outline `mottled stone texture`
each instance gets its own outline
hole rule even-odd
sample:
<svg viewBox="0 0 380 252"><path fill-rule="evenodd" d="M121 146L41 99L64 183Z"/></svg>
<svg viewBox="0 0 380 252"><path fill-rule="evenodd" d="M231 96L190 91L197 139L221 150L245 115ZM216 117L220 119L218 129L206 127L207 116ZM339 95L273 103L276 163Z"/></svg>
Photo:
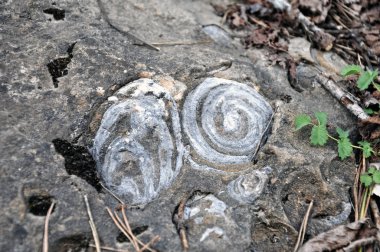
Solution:
<svg viewBox="0 0 380 252"><path fill-rule="evenodd" d="M208 78L186 97L183 110L183 124L184 132L189 140L194 151L192 155L199 157L199 161L204 160L205 166L216 169L233 170L232 167L236 166L235 171L242 171L245 164L251 163L264 137L272 116L272 109L265 99L252 88L244 84L219 78Z"/></svg>
<svg viewBox="0 0 380 252"><path fill-rule="evenodd" d="M107 187L129 204L138 204L147 203L158 196L161 190L169 187L178 174L183 164L184 148L181 139L181 127L176 103L169 93L162 87L149 79L139 79L118 90L115 96L115 100L105 113L95 137L92 152L102 179L105 181Z"/></svg>
<svg viewBox="0 0 380 252"><path fill-rule="evenodd" d="M321 87L312 81L317 72L312 67L301 65L297 91L289 84L285 70L268 63L266 50L243 50L236 39L231 39L232 46L225 46L225 41L171 46L161 46L161 52L137 45L137 41L123 31L128 31L148 42L206 41L210 39L202 30L202 25L219 24L221 19L215 15L209 1L165 0L138 1L134 0L26 1L4 1L0 6L1 33L0 60L0 186L2 193L0 204L0 251L41 251L44 217L51 202L57 203L50 219L49 240L50 251L93 251L86 246L93 241L83 198L87 193L102 244L116 248L130 248L130 244L121 235L105 211L106 206L113 208L119 203L100 186L101 179L96 172L96 164L90 152L103 115L114 99L115 92L132 81L143 77L153 79L173 96L178 106L178 113L181 120L185 97L208 77L216 77L237 81L257 90L276 109L266 143L252 162L247 164L244 171L221 173L206 169L194 169L187 160L169 188L162 187L159 195L150 203L129 209L128 214L132 228L140 232L139 237L146 242L155 235L162 237L154 247L161 251L181 251L181 244L177 230L183 225L188 231L190 251L292 251L296 235L309 201L314 198L315 205L307 234L313 235L345 220L349 211L348 187L352 184L354 169L351 161L339 161L334 145L323 148L311 148L308 143L308 135L304 132L294 132L292 122L296 114L326 111L332 124L348 129L353 125L351 116ZM272 168L261 194L249 203L236 200L228 191L228 184L241 176L251 176L255 171L268 166ZM174 220L181 201L185 201L185 209L200 209L197 214L183 216L182 221ZM184 148L191 152L191 142L183 137ZM217 40L222 36L211 36Z"/></svg>

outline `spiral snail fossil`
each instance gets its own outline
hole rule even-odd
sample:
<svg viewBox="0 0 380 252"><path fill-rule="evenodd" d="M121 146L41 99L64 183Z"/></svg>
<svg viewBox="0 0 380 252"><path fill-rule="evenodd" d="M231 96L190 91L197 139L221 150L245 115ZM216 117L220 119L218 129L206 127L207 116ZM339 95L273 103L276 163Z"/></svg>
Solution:
<svg viewBox="0 0 380 252"><path fill-rule="evenodd" d="M131 204L147 203L159 195L160 191L170 185L178 174L183 164L185 149L182 142L181 124L176 102L164 88L149 79L139 79L123 87L109 100L114 102L104 113L100 126L95 136L92 153L97 164L97 168L106 186ZM182 111L182 127L191 147L191 151L186 156L191 162L210 169L228 171L239 171L249 164L253 154L260 144L261 139L272 114L272 110L269 104L253 89L243 84L233 81L215 78L208 78L191 92L186 99Z"/></svg>
<svg viewBox="0 0 380 252"><path fill-rule="evenodd" d="M255 170L245 175L241 175L237 178L229 183L227 187L227 191L230 196L242 203L249 203L247 204L253 203L262 192L266 185L269 179L268 174L272 172L272 169L268 166L259 170Z"/></svg>
<svg viewBox="0 0 380 252"><path fill-rule="evenodd" d="M181 133L179 117L176 105L173 99L165 89L148 79L139 79L120 89L115 95L118 101L106 110L94 140L93 155L96 161L99 172L107 187L123 198L134 204L148 202L157 196L160 190L167 188L178 173L182 166L183 146L181 140Z"/></svg>
<svg viewBox="0 0 380 252"><path fill-rule="evenodd" d="M216 78L208 78L189 94L185 102L183 110L183 126L184 132L189 140L194 151L191 156L196 158L196 163L201 163L205 168L205 165L216 169L232 171L240 171L244 165L250 163L255 151L260 143L263 134L273 112L269 104L252 88L246 85L233 81Z"/></svg>

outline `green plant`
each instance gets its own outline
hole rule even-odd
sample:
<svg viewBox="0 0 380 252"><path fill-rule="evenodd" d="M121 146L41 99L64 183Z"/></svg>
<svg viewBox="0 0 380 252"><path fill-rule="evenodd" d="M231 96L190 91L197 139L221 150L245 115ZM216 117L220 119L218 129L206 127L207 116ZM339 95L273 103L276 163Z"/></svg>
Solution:
<svg viewBox="0 0 380 252"><path fill-rule="evenodd" d="M380 184L380 171L373 167L370 167L367 172L362 173L360 176L360 182L364 185L364 189L362 191L361 201L359 215L359 219L365 218L367 211L370 199L373 192L373 189L375 185Z"/></svg>
<svg viewBox="0 0 380 252"><path fill-rule="evenodd" d="M366 187L371 187L371 186L376 184L380 184L380 171L373 167L370 167L367 172L364 173L360 175L360 182Z"/></svg>
<svg viewBox="0 0 380 252"><path fill-rule="evenodd" d="M357 87L361 90L364 90L368 88L371 83L378 91L380 91L380 84L374 82L377 78L378 74L378 70L377 69L373 71L372 70L368 70L364 71L360 66L356 65L348 65L341 70L341 75L345 77L352 75L358 75L357 83Z"/></svg>
<svg viewBox="0 0 380 252"><path fill-rule="evenodd" d="M362 150L364 157L369 158L374 152L369 142L363 141L358 142L359 146L352 144L349 138L349 132L337 127L336 130L338 137L334 137L329 134L327 130L327 114L324 112L316 112L314 121L309 115L301 114L303 115L298 115L295 119L295 131L299 130L307 126L312 126L311 130L310 139L311 144L318 146L323 146L327 143L328 139L334 140L338 145L338 154L341 159L344 159L348 157L352 154L354 148Z"/></svg>

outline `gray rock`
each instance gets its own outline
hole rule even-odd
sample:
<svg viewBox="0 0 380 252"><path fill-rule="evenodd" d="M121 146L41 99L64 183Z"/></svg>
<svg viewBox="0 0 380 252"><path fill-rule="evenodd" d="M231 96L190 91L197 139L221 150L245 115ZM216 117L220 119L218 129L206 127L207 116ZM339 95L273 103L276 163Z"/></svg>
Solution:
<svg viewBox="0 0 380 252"><path fill-rule="evenodd" d="M269 63L267 50L222 47L212 43L193 43L171 46L161 46L159 52L140 45L126 31L148 42L199 42L210 38L202 31L201 26L221 22L207 1L168 0L58 1L7 1L0 5L1 30L0 67L0 188L3 193L0 202L0 225L7 228L0 229L0 251L41 251L46 211L52 201L56 203L49 225L49 251L85 250L90 251L87 247L93 240L82 195L88 196L102 245L123 249L131 248L105 211L105 207L115 208L120 203L100 186L95 162L89 153L104 113L115 102L116 92L129 83L143 77L153 79L174 96L179 116L183 116L184 98L208 77L217 77L248 84L244 87L254 87L272 106L277 108L267 140L257 155L257 163L249 162L243 166L245 175L268 165L273 169L267 184L253 203L238 202L228 194L228 184L242 174L203 169L195 170L187 159L169 188L162 186L150 203L126 210L133 230L144 230L137 236L146 243L156 234L162 238L152 247L161 251L181 251L181 243L173 216L182 200L198 191L225 204L225 217L205 210L212 201L188 202L188 208L204 206L198 217L209 217L210 223L195 224L192 218L187 219L189 226L190 251L203 251L216 248L220 251L292 251L297 235L297 231L310 199L314 199L316 203L307 234L312 236L344 220L347 212L348 188L352 183L355 168L350 160L339 161L334 144L319 148L310 147L307 131L294 132L292 123L296 114L323 111L328 113L331 124L347 129L354 127L354 118L317 83L312 85L301 77L297 84L304 90L301 94L288 83L286 71ZM311 80L318 72L305 64L301 75ZM170 82L160 81L160 76L169 76ZM203 160L201 164L211 168L215 165ZM190 146L190 141L183 136L183 143ZM241 171L242 166L238 165L232 170ZM193 156L198 155L194 151L186 154ZM53 8L60 14L55 18Z"/></svg>
<svg viewBox="0 0 380 252"><path fill-rule="evenodd" d="M99 128L95 137L92 151L100 174L107 187L129 204L139 204L146 203L157 197L160 191L168 187L178 174L182 166L184 149L181 139L181 128L176 103L169 93L163 88L149 79L139 79L125 86L116 92L114 102L104 114Z"/></svg>
<svg viewBox="0 0 380 252"><path fill-rule="evenodd" d="M206 25L202 27L202 30L213 40L218 44L225 47L232 47L232 39L231 37L224 29L217 25L212 24L210 25Z"/></svg>
<svg viewBox="0 0 380 252"><path fill-rule="evenodd" d="M229 183L227 187L229 195L233 198L237 200L241 203L251 204L259 197L266 186L268 181L268 174L273 170L269 167L266 167L259 170L251 171L253 172L243 175L241 175L237 178Z"/></svg>
<svg viewBox="0 0 380 252"><path fill-rule="evenodd" d="M235 167L246 164L251 162L267 128L272 114L272 109L262 96L261 96L252 88L240 83L223 79L215 78L208 78L186 97L183 110L183 124L184 132L189 140L192 148L193 148L196 161L212 168L219 169L231 170ZM242 168L234 168L238 170Z"/></svg>
<svg viewBox="0 0 380 252"><path fill-rule="evenodd" d="M193 247L209 251L220 251L220 247L230 251L241 251L236 247L244 248L248 247L250 242L249 235L249 229L248 225L239 226L231 215L233 210L224 202L212 195L199 193L194 195L186 202L184 212L184 224L187 228L190 244L194 244ZM232 240L237 232L241 235L239 240L237 241Z"/></svg>

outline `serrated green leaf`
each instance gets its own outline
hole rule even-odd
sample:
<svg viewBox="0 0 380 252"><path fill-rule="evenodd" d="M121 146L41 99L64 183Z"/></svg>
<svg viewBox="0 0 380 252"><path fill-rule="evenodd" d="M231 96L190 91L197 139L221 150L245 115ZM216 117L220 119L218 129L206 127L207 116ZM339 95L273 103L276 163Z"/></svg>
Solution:
<svg viewBox="0 0 380 252"><path fill-rule="evenodd" d="M359 144L363 149L363 154L365 158L367 158L371 156L373 151L373 150L369 142L365 141L362 141L358 142Z"/></svg>
<svg viewBox="0 0 380 252"><path fill-rule="evenodd" d="M323 112L315 112L315 116L317 119L320 125L326 125L327 123L327 113Z"/></svg>
<svg viewBox="0 0 380 252"><path fill-rule="evenodd" d="M374 183L379 184L380 184L380 171L377 170L373 173L372 178Z"/></svg>
<svg viewBox="0 0 380 252"><path fill-rule="evenodd" d="M362 174L360 177L360 181L363 185L364 183L365 188L366 187L372 186L371 185L373 181L371 176L367 174Z"/></svg>
<svg viewBox="0 0 380 252"><path fill-rule="evenodd" d="M363 109L366 114L370 115L374 114L374 110L373 110L369 108L365 108ZM380 88L380 85L379 86ZM380 92L380 89L379 90Z"/></svg>
<svg viewBox="0 0 380 252"><path fill-rule="evenodd" d="M376 70L372 71L372 76L374 82L377 78L378 76L378 69L374 69Z"/></svg>
<svg viewBox="0 0 380 252"><path fill-rule="evenodd" d="M319 145L322 146L326 144L328 137L328 133L326 127L326 125L314 125L312 129L310 138L311 142L311 144L315 145Z"/></svg>
<svg viewBox="0 0 380 252"><path fill-rule="evenodd" d="M311 117L307 115L303 115L305 114L301 115L298 115L295 119L295 129L298 130L310 124L311 124Z"/></svg>
<svg viewBox="0 0 380 252"><path fill-rule="evenodd" d="M368 88L369 86L377 76L378 74L377 70L373 71L368 70L362 73L357 81L357 85L360 90L364 90Z"/></svg>
<svg viewBox="0 0 380 252"><path fill-rule="evenodd" d="M350 141L347 137L343 137L338 140L338 152L339 156L342 160L346 158L351 156L353 149Z"/></svg>
<svg viewBox="0 0 380 252"><path fill-rule="evenodd" d="M338 134L340 138L348 138L349 134L349 131L345 131L339 127L338 128L337 126L336 131Z"/></svg>
<svg viewBox="0 0 380 252"><path fill-rule="evenodd" d="M341 75L345 77L351 75L355 74L359 74L362 70L362 68L360 66L356 65L348 65L344 67L341 71Z"/></svg>
<svg viewBox="0 0 380 252"><path fill-rule="evenodd" d="M378 84L374 82L372 83L377 90L380 91L380 84Z"/></svg>
<svg viewBox="0 0 380 252"><path fill-rule="evenodd" d="M378 170L376 168L372 167L370 167L367 172L369 174L373 174Z"/></svg>

